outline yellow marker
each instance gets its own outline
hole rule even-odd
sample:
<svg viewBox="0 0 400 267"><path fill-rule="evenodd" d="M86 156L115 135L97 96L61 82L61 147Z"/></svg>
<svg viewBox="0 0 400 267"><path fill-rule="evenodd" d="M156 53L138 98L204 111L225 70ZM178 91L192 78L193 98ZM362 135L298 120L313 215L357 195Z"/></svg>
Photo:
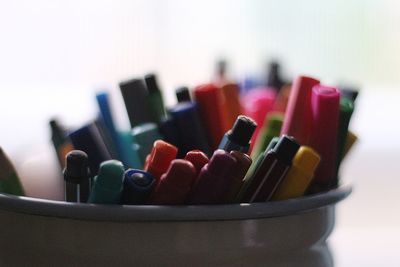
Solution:
<svg viewBox="0 0 400 267"><path fill-rule="evenodd" d="M287 175L277 189L273 196L272 200L284 200L298 197L303 196L314 176L314 172L318 165L320 161L320 157L312 148L305 146L301 146L294 158L293 163Z"/></svg>
<svg viewBox="0 0 400 267"><path fill-rule="evenodd" d="M357 143L358 138L355 134L350 131L349 130L346 138L345 145L343 153L342 160L343 160L350 150L354 144L356 141Z"/></svg>

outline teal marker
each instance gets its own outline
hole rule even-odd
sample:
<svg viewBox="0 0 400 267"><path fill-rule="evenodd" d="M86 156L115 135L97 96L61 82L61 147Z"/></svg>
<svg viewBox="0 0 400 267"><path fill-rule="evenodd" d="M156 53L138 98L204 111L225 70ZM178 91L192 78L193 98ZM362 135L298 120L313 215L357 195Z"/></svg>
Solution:
<svg viewBox="0 0 400 267"><path fill-rule="evenodd" d="M123 186L124 169L123 165L120 161L114 160L109 160L101 163L98 174L94 179L94 184L88 201L89 203L104 204L116 204L120 203L121 194Z"/></svg>
<svg viewBox="0 0 400 267"><path fill-rule="evenodd" d="M154 143L157 140L162 139L157 126L155 123L144 123L137 126L132 129L132 138L136 141L133 141L137 144L138 154L140 158L141 162L145 162L146 157L150 153Z"/></svg>
<svg viewBox="0 0 400 267"><path fill-rule="evenodd" d="M141 169L143 166L144 160L141 160L139 152L139 147L137 144L137 142L133 136L132 137L131 131L123 131L119 132L118 133L120 142L124 148L124 152L126 156L127 160L125 168L130 168Z"/></svg>

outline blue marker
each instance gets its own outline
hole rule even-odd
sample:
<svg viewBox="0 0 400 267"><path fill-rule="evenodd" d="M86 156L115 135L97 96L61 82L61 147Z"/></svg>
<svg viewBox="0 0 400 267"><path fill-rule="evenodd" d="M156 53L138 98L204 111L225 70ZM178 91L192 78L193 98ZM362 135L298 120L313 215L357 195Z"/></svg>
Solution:
<svg viewBox="0 0 400 267"><path fill-rule="evenodd" d="M107 129L114 144L117 152L117 158L123 162L125 166L132 168L140 168L142 164L138 154L132 147L132 140L128 140L124 133L119 133L116 128L112 116L111 109L109 101L109 95L107 92L97 93L96 97L104 124Z"/></svg>
<svg viewBox="0 0 400 267"><path fill-rule="evenodd" d="M123 183L123 189L121 197L121 203L130 205L137 204L146 204L155 186L155 178L149 173L141 170L133 169L128 169L125 173Z"/></svg>
<svg viewBox="0 0 400 267"><path fill-rule="evenodd" d="M138 154L140 158L141 162L145 162L146 157L150 153L154 143L157 140L162 139L157 126L155 123L144 123L133 128L132 131L132 136L136 143L138 147Z"/></svg>
<svg viewBox="0 0 400 267"><path fill-rule="evenodd" d="M177 127L179 136L178 143L179 152L178 157L184 157L188 151L197 149L202 151L207 154L210 154L210 150L209 145L206 139L206 135L204 132L204 128L201 123L199 116L196 102L182 102L170 109L169 112Z"/></svg>
<svg viewBox="0 0 400 267"><path fill-rule="evenodd" d="M163 140L169 143L175 145L173 146L178 146L179 138L178 133L178 129L175 121L170 117L166 118L164 118L159 125L159 130L162 136L163 136Z"/></svg>
<svg viewBox="0 0 400 267"><path fill-rule="evenodd" d="M120 161L114 160L109 160L102 163L97 176L95 176L93 185L88 202L90 203L105 204L119 204L121 196L122 188L122 183L124 175L124 169L123 165Z"/></svg>

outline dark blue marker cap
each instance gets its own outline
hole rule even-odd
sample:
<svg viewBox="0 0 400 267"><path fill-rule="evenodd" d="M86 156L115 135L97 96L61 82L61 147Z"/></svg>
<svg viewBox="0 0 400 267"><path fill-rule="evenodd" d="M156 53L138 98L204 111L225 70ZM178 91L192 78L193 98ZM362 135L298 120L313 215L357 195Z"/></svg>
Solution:
<svg viewBox="0 0 400 267"><path fill-rule="evenodd" d="M162 120L159 125L158 124L160 134L163 136L163 140L178 147L179 140L178 131L178 129L175 120L170 117L167 117L163 119Z"/></svg>
<svg viewBox="0 0 400 267"><path fill-rule="evenodd" d="M97 175L98 170L101 163L112 158L103 140L100 132L98 128L95 123L91 123L69 134L69 137L75 149L81 150L87 153L89 162L89 168L92 175Z"/></svg>
<svg viewBox="0 0 400 267"><path fill-rule="evenodd" d="M125 172L123 184L123 189L121 199L122 204L126 204L130 205L137 204L145 204L150 196L154 188L155 184L155 178L151 174L141 170L133 169L129 169Z"/></svg>
<svg viewBox="0 0 400 267"><path fill-rule="evenodd" d="M181 87L177 88L175 92L178 103L185 102L190 102L192 101L189 89L188 88L188 87L183 86L185 87Z"/></svg>
<svg viewBox="0 0 400 267"><path fill-rule="evenodd" d="M204 132L204 128L201 123L198 112L197 108L197 104L194 102L184 102L177 105L170 109L170 113L177 126L179 139L178 144L178 157L184 157L186 153L192 150L200 150L207 154L209 154L210 149Z"/></svg>

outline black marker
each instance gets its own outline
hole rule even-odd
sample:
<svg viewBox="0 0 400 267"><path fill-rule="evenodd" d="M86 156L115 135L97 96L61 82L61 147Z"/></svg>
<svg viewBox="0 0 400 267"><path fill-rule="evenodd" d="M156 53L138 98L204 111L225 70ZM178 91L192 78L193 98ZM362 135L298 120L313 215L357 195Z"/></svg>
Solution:
<svg viewBox="0 0 400 267"><path fill-rule="evenodd" d="M65 188L65 200L68 202L87 202L89 196L90 190L90 178L88 164L88 157L86 153L82 151L78 150L73 150L67 154L64 172Z"/></svg>

